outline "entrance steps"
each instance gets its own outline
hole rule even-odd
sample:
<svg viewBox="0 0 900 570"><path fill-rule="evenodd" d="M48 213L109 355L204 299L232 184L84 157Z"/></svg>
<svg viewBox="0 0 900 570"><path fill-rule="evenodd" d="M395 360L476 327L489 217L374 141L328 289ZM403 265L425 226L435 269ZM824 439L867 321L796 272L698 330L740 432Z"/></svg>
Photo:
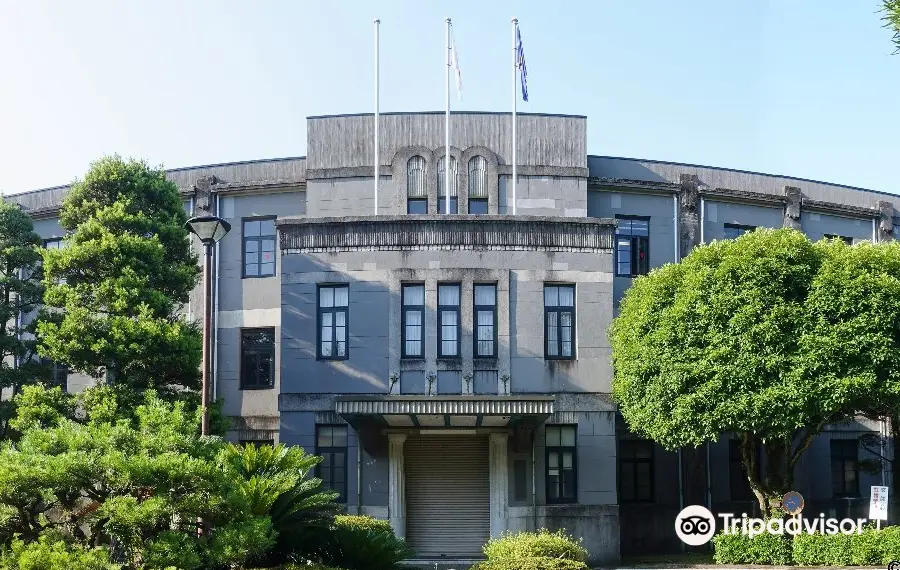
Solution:
<svg viewBox="0 0 900 570"><path fill-rule="evenodd" d="M401 564L405 569L412 570L468 570L471 566L480 561L479 559L455 559L441 558L439 559L412 559L401 562Z"/></svg>

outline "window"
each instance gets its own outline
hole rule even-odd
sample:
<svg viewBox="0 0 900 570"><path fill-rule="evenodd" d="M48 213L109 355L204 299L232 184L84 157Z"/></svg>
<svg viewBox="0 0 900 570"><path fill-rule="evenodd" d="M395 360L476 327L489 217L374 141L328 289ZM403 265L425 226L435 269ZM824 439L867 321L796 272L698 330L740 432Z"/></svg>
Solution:
<svg viewBox="0 0 900 570"><path fill-rule="evenodd" d="M824 238L832 240L840 240L849 245L853 245L853 238L849 236L844 236L833 234L824 234Z"/></svg>
<svg viewBox="0 0 900 570"><path fill-rule="evenodd" d="M439 161L438 166L437 195L438 193L438 213L443 215L446 211L447 200L446 193L446 157L442 156ZM458 173L457 158L450 156L450 214L458 214Z"/></svg>
<svg viewBox="0 0 900 570"><path fill-rule="evenodd" d="M460 354L460 284L441 284L438 288L438 356L445 358L458 358Z"/></svg>
<svg viewBox="0 0 900 570"><path fill-rule="evenodd" d="M469 214L488 214L488 208L487 162L483 156L475 156L469 160L468 167L468 192Z"/></svg>
<svg viewBox="0 0 900 570"><path fill-rule="evenodd" d="M275 217L270 218L244 219L242 223L243 247L243 256L244 278L253 277L267 277L275 275L275 240L276 236L275 225Z"/></svg>
<svg viewBox="0 0 900 570"><path fill-rule="evenodd" d="M752 497L752 492L749 483L746 471L743 466L742 457L741 441L737 439L729 439L729 480L730 496L732 501L749 501Z"/></svg>
<svg viewBox="0 0 900 570"><path fill-rule="evenodd" d="M46 358L41 358L41 365L48 368L50 372L49 381L51 387L58 386L65 392L67 392L67 382L69 371L67 365L53 361L52 359Z"/></svg>
<svg viewBox="0 0 900 570"><path fill-rule="evenodd" d="M546 464L547 504L575 502L577 498L576 443L576 426L568 425L549 425L545 428L546 442Z"/></svg>
<svg viewBox="0 0 900 570"><path fill-rule="evenodd" d="M58 237L56 238L52 238L44 240L43 245L45 249L60 249L64 248L64 242L62 237Z"/></svg>
<svg viewBox="0 0 900 570"><path fill-rule="evenodd" d="M858 443L856 439L834 439L830 441L832 481L833 493L835 497L854 497L859 496L859 486L858 475L859 471L858 450Z"/></svg>
<svg viewBox="0 0 900 570"><path fill-rule="evenodd" d="M497 290L495 284L475 284L474 289L474 310L476 330L474 352L475 358L497 358Z"/></svg>
<svg viewBox="0 0 900 570"><path fill-rule="evenodd" d="M756 229L756 226L733 224L726 223L724 226L724 235L725 239L735 239L745 233L750 232Z"/></svg>
<svg viewBox="0 0 900 570"><path fill-rule="evenodd" d="M635 276L647 274L649 269L649 218L643 217L623 217L617 216L618 224L616 231L616 275L621 276Z"/></svg>
<svg viewBox="0 0 900 570"><path fill-rule="evenodd" d="M241 389L265 389L274 387L275 369L275 328L270 328L241 329L241 374L240 379Z"/></svg>
<svg viewBox="0 0 900 570"><path fill-rule="evenodd" d="M574 359L575 355L574 345L575 331L575 285L546 285L544 289L545 319L545 359Z"/></svg>
<svg viewBox="0 0 900 570"><path fill-rule="evenodd" d="M414 156L408 160L407 169L407 202L408 206L407 210L409 214L428 214L427 191L425 180L425 159L421 156Z"/></svg>
<svg viewBox="0 0 900 570"><path fill-rule="evenodd" d="M348 285L324 285L318 287L318 327L319 331L318 354L318 359L337 360L343 360L349 358L349 352L347 339L348 335L349 289Z"/></svg>
<svg viewBox="0 0 900 570"><path fill-rule="evenodd" d="M322 461L318 464L316 476L322 480L322 486L336 492L340 495L335 501L339 503L346 503L347 499L347 442L348 438L346 426L340 426L318 425L316 429L316 455L322 456Z"/></svg>
<svg viewBox="0 0 900 570"><path fill-rule="evenodd" d="M619 472L621 502L653 502L653 462L654 452L652 442L645 440L634 440L624 439L619 442L620 467Z"/></svg>
<svg viewBox="0 0 900 570"><path fill-rule="evenodd" d="M401 297L402 304L401 343L402 347L401 356L405 358L424 358L424 341L425 293L424 284L415 284L411 285L403 285Z"/></svg>

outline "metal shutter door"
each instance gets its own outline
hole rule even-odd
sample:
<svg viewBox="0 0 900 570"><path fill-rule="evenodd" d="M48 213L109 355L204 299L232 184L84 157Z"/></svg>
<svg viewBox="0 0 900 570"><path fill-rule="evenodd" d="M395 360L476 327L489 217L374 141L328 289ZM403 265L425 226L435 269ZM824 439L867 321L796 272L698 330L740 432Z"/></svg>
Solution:
<svg viewBox="0 0 900 570"><path fill-rule="evenodd" d="M488 439L482 436L427 435L409 438L404 447L404 458L406 498L406 535L408 543L416 552L416 558L458 557L463 558L481 557L483 544L489 539L490 529L489 466Z"/></svg>

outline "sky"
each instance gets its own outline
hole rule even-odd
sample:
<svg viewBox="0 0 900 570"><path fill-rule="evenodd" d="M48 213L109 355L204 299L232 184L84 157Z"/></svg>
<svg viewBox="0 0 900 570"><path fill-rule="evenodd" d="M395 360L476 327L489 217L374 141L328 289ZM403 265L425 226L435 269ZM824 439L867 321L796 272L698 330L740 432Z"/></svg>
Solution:
<svg viewBox="0 0 900 570"><path fill-rule="evenodd" d="M443 111L445 103L445 17L452 18L463 84L463 100L452 97L452 109L509 112L513 101L511 17L519 18L528 71L529 102L519 102L518 111L587 115L589 153L701 164L823 180L900 194L900 105L900 55L892 55L891 33L882 27L879 0L587 0L582 2L349 0L190 0L79 0L0 0L0 189L6 194L69 183L86 172L92 161L109 154L140 158L164 168L306 155L306 116L368 112L374 109L374 18L381 18L381 111Z"/></svg>

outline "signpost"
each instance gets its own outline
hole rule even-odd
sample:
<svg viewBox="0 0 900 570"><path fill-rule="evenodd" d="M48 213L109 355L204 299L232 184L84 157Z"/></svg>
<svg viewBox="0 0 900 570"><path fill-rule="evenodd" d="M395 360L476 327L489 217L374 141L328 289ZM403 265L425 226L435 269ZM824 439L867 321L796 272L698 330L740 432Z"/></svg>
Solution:
<svg viewBox="0 0 900 570"><path fill-rule="evenodd" d="M869 520L875 520L879 531L882 520L887 521L888 517L888 495L889 489L885 486L871 486L870 503Z"/></svg>

